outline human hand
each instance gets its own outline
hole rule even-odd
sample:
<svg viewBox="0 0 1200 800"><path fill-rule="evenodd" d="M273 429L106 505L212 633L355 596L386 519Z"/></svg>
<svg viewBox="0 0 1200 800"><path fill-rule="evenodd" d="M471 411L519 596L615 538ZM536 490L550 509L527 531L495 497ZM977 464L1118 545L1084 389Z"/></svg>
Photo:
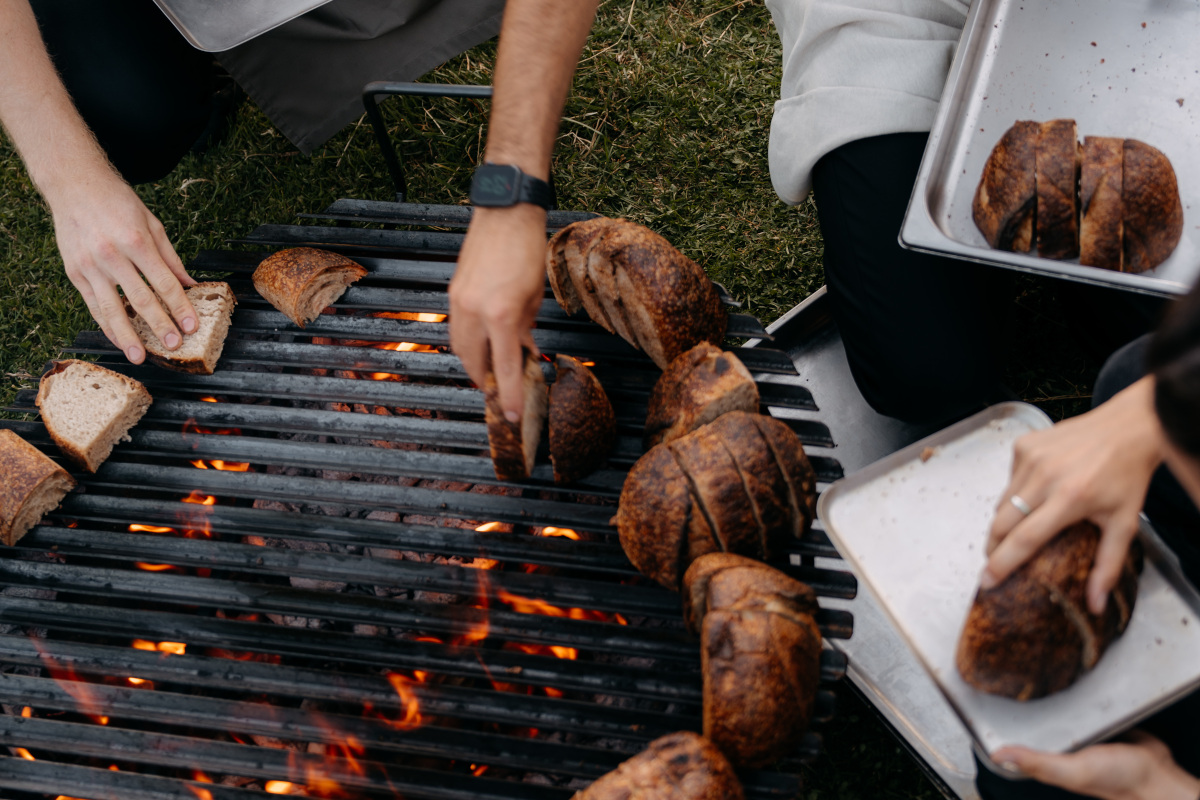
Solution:
<svg viewBox="0 0 1200 800"><path fill-rule="evenodd" d="M1011 479L1004 492L990 531L988 546L989 559L980 580L984 589L996 586L1069 524L1088 519L1101 528L1101 539L1087 587L1088 607L1094 614L1102 613L1109 593L1117 582L1128 548L1138 529L1138 519L1153 473L1163 459L1164 438L1153 406L1154 380L1148 376L1087 414L1061 422L1050 429L1027 434L1016 441ZM1010 500L1017 495L1033 509L1026 517Z"/></svg>
<svg viewBox="0 0 1200 800"><path fill-rule="evenodd" d="M545 291L545 211L538 206L522 203L508 208L477 208L460 252L457 266L449 288L450 312L449 318L451 348L460 358L471 380L482 388L489 368L495 373L500 403L509 421L519 422L523 409L523 348L537 354L531 331Z"/></svg>
<svg viewBox="0 0 1200 800"><path fill-rule="evenodd" d="M990 755L994 762L1013 766L1030 778L1077 793L1108 800L1195 800L1200 794L1200 780L1186 772L1173 761L1169 750L1163 742L1139 729L1128 734L1127 742L1096 745L1071 754L1061 755L1049 754L1018 747L1003 748Z"/></svg>
<svg viewBox="0 0 1200 800"><path fill-rule="evenodd" d="M171 316L187 334L196 330L198 317L182 288L197 283L188 274L170 242L160 221L149 211L132 188L114 173L101 171L89 178L84 178L57 195L47 195L53 216L57 241L69 279L80 292L90 312L108 338L136 365L144 360L144 348L129 319L117 290L117 286L168 349L176 349L183 342ZM153 294L157 293L171 313L169 317Z"/></svg>

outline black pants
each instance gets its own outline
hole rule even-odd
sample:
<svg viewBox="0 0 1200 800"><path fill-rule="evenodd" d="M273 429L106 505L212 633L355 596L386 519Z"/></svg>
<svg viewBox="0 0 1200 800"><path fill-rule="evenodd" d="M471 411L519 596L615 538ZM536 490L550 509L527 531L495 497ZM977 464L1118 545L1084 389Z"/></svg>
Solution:
<svg viewBox="0 0 1200 800"><path fill-rule="evenodd" d="M210 130L214 122L215 65L211 55L192 48L151 0L30 0L47 48L77 108L116 168L131 184L161 179Z"/></svg>
<svg viewBox="0 0 1200 800"><path fill-rule="evenodd" d="M866 401L880 413L914 422L948 422L993 403L1014 398L1001 382L1001 336L1003 316L1012 299L1012 278L1008 271L906 250L898 245L898 237L928 135L906 132L850 142L823 157L814 168L813 183L823 239L826 282L853 376Z"/></svg>
<svg viewBox="0 0 1200 800"><path fill-rule="evenodd" d="M1177 481L1163 466L1154 476L1144 509L1160 535L1179 557L1185 572L1193 583L1200 586L1200 513ZM1200 735L1196 732L1200 715L1200 691L1143 722L1139 726L1164 740L1171 749L1176 761L1191 774L1200 776ZM1093 403L1098 406L1145 375L1145 354L1149 336L1136 340L1116 352L1105 365L1097 381ZM1031 781L1011 781L997 775L978 762L977 787L984 800L1071 800L1082 796Z"/></svg>

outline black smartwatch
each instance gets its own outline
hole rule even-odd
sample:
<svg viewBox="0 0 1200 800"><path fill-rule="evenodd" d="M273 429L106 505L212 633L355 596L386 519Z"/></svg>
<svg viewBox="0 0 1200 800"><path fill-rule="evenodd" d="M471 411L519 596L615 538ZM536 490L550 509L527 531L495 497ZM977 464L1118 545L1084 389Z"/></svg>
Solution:
<svg viewBox="0 0 1200 800"><path fill-rule="evenodd" d="M547 182L523 173L517 166L486 163L475 170L470 193L471 205L482 207L508 207L524 202L535 204L547 210L554 208L555 202L553 189Z"/></svg>

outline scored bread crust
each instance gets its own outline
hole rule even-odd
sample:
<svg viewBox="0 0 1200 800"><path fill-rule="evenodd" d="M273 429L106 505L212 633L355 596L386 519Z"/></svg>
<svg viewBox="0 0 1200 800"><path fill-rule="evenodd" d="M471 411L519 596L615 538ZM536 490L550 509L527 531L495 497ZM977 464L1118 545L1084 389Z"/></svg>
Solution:
<svg viewBox="0 0 1200 800"><path fill-rule="evenodd" d="M1120 271L1123 263L1123 229L1122 186L1123 140L1115 137L1084 137L1080 179L1080 264Z"/></svg>
<svg viewBox="0 0 1200 800"><path fill-rule="evenodd" d="M978 592L963 629L956 655L956 664L965 682L979 690L1023 701L1039 698L1066 688L1094 666L1110 643L1125 630L1136 600L1137 584L1134 555L1127 556L1118 583L1102 615L1091 615L1086 606L1086 585L1100 539L1099 529L1085 521L1067 528L999 586Z"/></svg>
<svg viewBox="0 0 1200 800"><path fill-rule="evenodd" d="M730 763L717 747L696 733L685 731L666 735L650 743L645 750L622 763L614 770L599 778L588 787L575 793L571 800L744 800L743 790Z"/></svg>
<svg viewBox="0 0 1200 800"><path fill-rule="evenodd" d="M210 316L199 312L198 328L195 332L183 335L183 343L174 352L165 347L146 321L133 308L128 299L124 298L125 309L135 330L146 349L147 357L150 362L167 369L192 374L213 374L216 364L220 357L236 303L236 297L228 283L212 281L198 283L185 289L185 293L194 308L199 300L224 304L224 310ZM178 354L199 338L207 342L204 350L199 356L182 356ZM164 313L169 313L164 305Z"/></svg>
<svg viewBox="0 0 1200 800"><path fill-rule="evenodd" d="M35 402L41 413L43 423L54 442L63 454L82 469L94 473L110 454L113 448L141 418L151 406L152 398L145 386L136 380L93 363L72 359L55 361L49 371L42 376ZM133 414L122 419L118 418L109 421L106 430L90 448L82 449L71 438L62 427L63 420L57 418L52 402L55 386L67 372L81 371L81 375L100 381L109 382L116 381L122 384L128 394L127 403L132 403Z"/></svg>
<svg viewBox="0 0 1200 800"><path fill-rule="evenodd" d="M549 420L548 429L550 454L556 483L570 483L583 477L604 465L616 442L616 423L613 408L600 382L586 366L576 359L559 353L556 357L556 379L549 392Z"/></svg>
<svg viewBox="0 0 1200 800"><path fill-rule="evenodd" d="M493 372L487 374L483 390L485 401L485 418L494 470L498 479L506 481L524 480L532 473L542 430L548 411L548 389L538 361L526 350L523 374L523 411L520 422L509 422L500 404L498 387Z"/></svg>
<svg viewBox="0 0 1200 800"><path fill-rule="evenodd" d="M1060 119L1041 123L1036 148L1036 188L1037 202L1036 221L1038 256L1056 259L1071 259L1079 256L1079 238L1078 217L1080 162L1076 123L1069 119Z"/></svg>
<svg viewBox="0 0 1200 800"><path fill-rule="evenodd" d="M1033 121L1019 121L1007 130L993 149L986 163L973 199L972 210L975 223L991 247L1008 251L1029 252L1034 241L1036 213L1036 146L1040 124Z"/></svg>
<svg viewBox="0 0 1200 800"><path fill-rule="evenodd" d="M1170 256L1181 238L1183 227L1183 212L1176 176L1169 159L1159 150L1138 140L1125 139L1123 153L1123 187L1122 202L1124 221L1124 272L1141 272L1156 267Z"/></svg>
<svg viewBox="0 0 1200 800"><path fill-rule="evenodd" d="M58 505L62 499L76 484L69 474L48 457L10 430L0 428L0 474L5 476L0 482L0 540L11 547L32 527L38 523L44 514Z"/></svg>
<svg viewBox="0 0 1200 800"><path fill-rule="evenodd" d="M757 412L760 400L758 390L751 374L736 356L708 342L701 342L672 361L656 383L650 396L645 431L645 444L649 447L676 439L730 411L739 410Z"/></svg>
<svg viewBox="0 0 1200 800"><path fill-rule="evenodd" d="M300 247L278 251L262 261L253 274L253 284L262 297L301 328L318 317L322 310L337 300L350 285L368 274L367 270L352 260L338 253L307 247Z"/></svg>
<svg viewBox="0 0 1200 800"><path fill-rule="evenodd" d="M814 618L819 606L812 588L760 562L725 553L704 556L691 565L684 577L684 612L690 628L701 633L704 733L738 766L762 766L791 752L809 725L820 679L821 634Z"/></svg>

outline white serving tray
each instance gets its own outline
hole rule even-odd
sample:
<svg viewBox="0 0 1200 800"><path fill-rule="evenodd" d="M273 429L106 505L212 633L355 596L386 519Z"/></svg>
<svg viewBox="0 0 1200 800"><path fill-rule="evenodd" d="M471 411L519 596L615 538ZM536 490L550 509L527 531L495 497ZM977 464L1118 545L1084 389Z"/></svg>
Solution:
<svg viewBox="0 0 1200 800"><path fill-rule="evenodd" d="M984 545L999 497L1008 482L1014 441L1025 433L1052 425L1047 415L1024 403L1006 403L993 407L895 453L832 485L820 498L818 513L832 541L878 598L887 615L951 704L984 754L1013 743L1051 752L1068 752L1116 734L1200 686L1200 597L1183 577L1174 558L1145 524L1142 537L1146 555L1134 615L1125 634L1111 646L1095 669L1066 690L1042 699L1023 703L979 692L964 684L954 665L955 648L985 562Z"/></svg>

